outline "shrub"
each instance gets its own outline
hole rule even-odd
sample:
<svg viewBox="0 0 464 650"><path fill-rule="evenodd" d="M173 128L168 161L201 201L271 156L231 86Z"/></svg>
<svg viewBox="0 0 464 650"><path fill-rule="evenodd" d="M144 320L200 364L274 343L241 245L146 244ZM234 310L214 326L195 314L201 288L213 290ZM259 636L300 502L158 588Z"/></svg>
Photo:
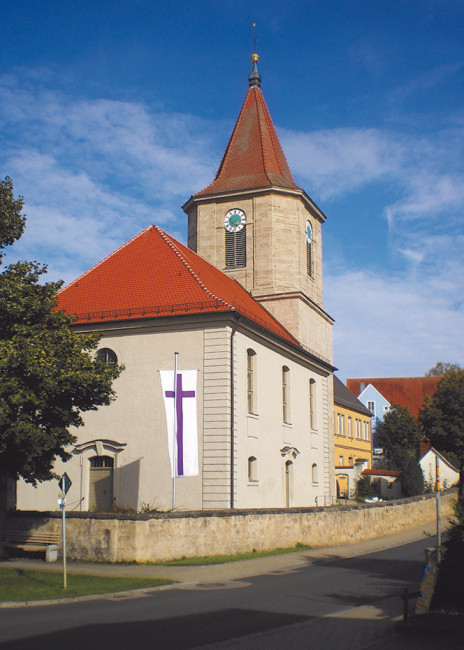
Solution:
<svg viewBox="0 0 464 650"><path fill-rule="evenodd" d="M363 500L366 498L371 498L374 494L374 490L370 480L370 477L366 475L361 476L357 482L356 489L356 493L355 495L357 500Z"/></svg>
<svg viewBox="0 0 464 650"><path fill-rule="evenodd" d="M444 543L442 549L443 559L439 566L437 586L435 592L432 602L432 609L436 609L464 613L464 564L463 560L464 556L464 505L456 503L455 506L455 517L448 532L446 541Z"/></svg>

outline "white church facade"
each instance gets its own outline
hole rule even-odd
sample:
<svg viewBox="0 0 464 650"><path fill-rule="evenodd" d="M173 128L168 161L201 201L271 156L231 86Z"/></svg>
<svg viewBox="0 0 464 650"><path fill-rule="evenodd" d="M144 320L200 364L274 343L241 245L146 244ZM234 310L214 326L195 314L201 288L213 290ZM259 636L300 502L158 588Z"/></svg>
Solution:
<svg viewBox="0 0 464 650"><path fill-rule="evenodd" d="M125 367L114 385L118 398L110 405L84 415L85 425L77 430L71 461L56 464L56 474L67 473L72 482L67 498L68 509L105 511L122 509L199 510L211 509L305 507L330 503L334 495L332 320L324 310L322 295L322 250L321 227L326 217L293 180L260 89L255 54L248 93L214 182L189 199L183 208L188 216L188 248L156 226L151 226L59 292L59 307L76 316L76 330L102 332L99 354L110 363L116 361ZM34 488L19 482L17 490L17 509L56 510L58 485L53 481Z"/></svg>

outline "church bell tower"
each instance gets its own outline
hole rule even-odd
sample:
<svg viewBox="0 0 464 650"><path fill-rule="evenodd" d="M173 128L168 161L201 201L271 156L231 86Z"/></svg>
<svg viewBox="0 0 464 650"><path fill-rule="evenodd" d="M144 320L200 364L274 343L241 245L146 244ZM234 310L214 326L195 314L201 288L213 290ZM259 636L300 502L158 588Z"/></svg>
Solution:
<svg viewBox="0 0 464 650"><path fill-rule="evenodd" d="M326 217L305 192L296 185L288 165L260 88L261 78L257 68L259 57L255 52L251 58L253 68L249 78L249 88L237 121L213 182L192 196L183 207L188 216L188 246L218 268L238 281L292 333L309 351L328 362L332 363L332 319L323 308L322 255L322 238L321 227Z"/></svg>

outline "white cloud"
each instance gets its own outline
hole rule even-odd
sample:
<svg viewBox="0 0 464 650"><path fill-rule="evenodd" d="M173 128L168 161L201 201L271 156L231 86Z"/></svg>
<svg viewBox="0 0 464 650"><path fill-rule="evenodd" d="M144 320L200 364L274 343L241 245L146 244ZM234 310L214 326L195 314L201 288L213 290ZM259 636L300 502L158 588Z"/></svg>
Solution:
<svg viewBox="0 0 464 650"><path fill-rule="evenodd" d="M453 299L452 291L438 292L435 280L415 282L404 278L386 277L371 274L367 271L325 276L326 306L337 315L334 329L334 364L340 368L340 377L422 375L438 361L452 361L464 363L464 340L462 336L464 325L464 308L462 304L457 307Z"/></svg>
<svg viewBox="0 0 464 650"><path fill-rule="evenodd" d="M49 78L41 74L37 80L23 79L11 75L0 78L0 122L3 126L0 141L0 175L13 177L16 192L24 195L28 220L25 234L14 250L15 255L49 262L50 276L70 279L75 271L80 273L153 222L177 232L186 219L179 206L195 191L207 185L214 175L218 157L212 152L219 127L189 115L158 113L143 103L115 101L104 99L77 99L40 85Z"/></svg>

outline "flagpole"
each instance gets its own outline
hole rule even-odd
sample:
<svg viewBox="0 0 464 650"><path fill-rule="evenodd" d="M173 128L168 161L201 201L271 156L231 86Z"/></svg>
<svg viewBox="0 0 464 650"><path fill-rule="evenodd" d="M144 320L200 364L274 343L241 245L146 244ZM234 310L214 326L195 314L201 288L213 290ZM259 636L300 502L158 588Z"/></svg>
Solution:
<svg viewBox="0 0 464 650"><path fill-rule="evenodd" d="M176 487L177 461L177 397L176 393L177 389L177 364L178 352L175 352L174 367L174 384L173 388L174 398L173 405L174 403L173 435L172 448L173 470L172 475L172 510L175 509Z"/></svg>

